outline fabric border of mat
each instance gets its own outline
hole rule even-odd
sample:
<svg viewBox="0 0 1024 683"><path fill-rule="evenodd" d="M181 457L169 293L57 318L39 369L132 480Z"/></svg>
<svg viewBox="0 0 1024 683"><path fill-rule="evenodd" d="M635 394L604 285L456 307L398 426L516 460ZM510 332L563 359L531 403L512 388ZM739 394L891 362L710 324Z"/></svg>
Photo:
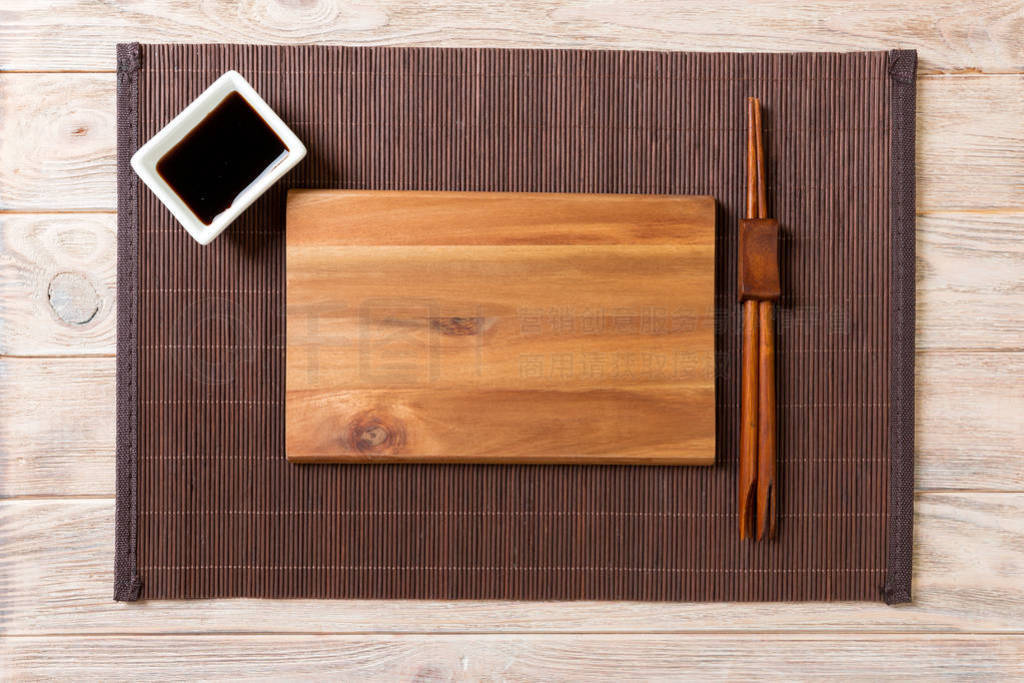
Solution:
<svg viewBox="0 0 1024 683"><path fill-rule="evenodd" d="M138 43L117 45L117 323L116 398L116 481L114 600L133 601L139 598L141 586L137 564L137 442L138 424L137 343L138 215L138 179L130 165L130 159L138 147L138 75L141 64L141 49Z"/></svg>
<svg viewBox="0 0 1024 683"><path fill-rule="evenodd" d="M913 539L915 383L915 353L916 259L915 141L917 53L913 50L889 51L888 64L891 115L890 153L891 287L890 311L892 340L890 362L890 477L885 600L889 604L909 602L911 597Z"/></svg>

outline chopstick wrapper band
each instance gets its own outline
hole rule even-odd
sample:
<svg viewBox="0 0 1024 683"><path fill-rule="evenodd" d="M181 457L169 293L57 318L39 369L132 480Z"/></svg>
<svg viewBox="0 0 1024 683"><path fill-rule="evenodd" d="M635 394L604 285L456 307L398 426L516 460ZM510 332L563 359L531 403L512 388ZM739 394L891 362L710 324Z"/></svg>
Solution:
<svg viewBox="0 0 1024 683"><path fill-rule="evenodd" d="M740 219L739 246L740 250L739 275L739 298L742 302L747 299L777 301L781 294L779 267L779 226L777 220L769 218Z"/></svg>

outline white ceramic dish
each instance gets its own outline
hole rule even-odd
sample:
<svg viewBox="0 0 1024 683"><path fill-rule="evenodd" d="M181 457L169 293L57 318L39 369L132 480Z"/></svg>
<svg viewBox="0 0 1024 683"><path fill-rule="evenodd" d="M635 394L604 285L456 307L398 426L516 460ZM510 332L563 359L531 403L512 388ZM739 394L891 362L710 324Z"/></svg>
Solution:
<svg viewBox="0 0 1024 683"><path fill-rule="evenodd" d="M228 71L219 78L178 115L139 149L131 159L132 168L196 241L204 245L208 244L261 195L302 159L307 151L304 145L243 77L235 71ZM159 160L224 100L232 92L236 92L245 99L277 135L287 148L287 153L268 167L238 195L230 206L215 217L210 224L204 224L155 169Z"/></svg>

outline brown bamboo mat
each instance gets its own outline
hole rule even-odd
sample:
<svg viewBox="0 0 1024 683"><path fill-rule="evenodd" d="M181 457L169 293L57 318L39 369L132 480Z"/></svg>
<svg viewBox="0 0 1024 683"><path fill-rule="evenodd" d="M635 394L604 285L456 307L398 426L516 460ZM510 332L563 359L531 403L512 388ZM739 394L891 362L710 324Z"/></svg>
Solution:
<svg viewBox="0 0 1024 683"><path fill-rule="evenodd" d="M119 268L117 598L267 597L672 600L908 600L913 484L914 210L914 53L754 54L132 44L118 47ZM621 466L291 465L284 460L284 193L287 187L709 194L719 201L716 323L718 464L709 468ZM308 145L309 157L209 247L196 245L126 166L131 153L228 68L240 71ZM779 539L755 544L738 541L736 513L740 308L736 301L736 225L744 200L745 98L760 96L765 111L770 206L782 225L783 298L778 315Z"/></svg>

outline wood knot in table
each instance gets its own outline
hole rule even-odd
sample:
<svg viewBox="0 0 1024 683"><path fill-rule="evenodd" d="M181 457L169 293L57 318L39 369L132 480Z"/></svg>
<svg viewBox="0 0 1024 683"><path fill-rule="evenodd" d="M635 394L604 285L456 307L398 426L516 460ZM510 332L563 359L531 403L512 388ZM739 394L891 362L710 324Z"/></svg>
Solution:
<svg viewBox="0 0 1024 683"><path fill-rule="evenodd" d="M59 272L50 281L47 292L48 301L55 314L64 322L71 325L84 325L92 321L100 310L100 297L96 289L85 275L75 272Z"/></svg>
<svg viewBox="0 0 1024 683"><path fill-rule="evenodd" d="M370 455L391 455L399 453L405 444L406 434L404 425L393 416L376 411L365 411L356 415L349 420L346 434L348 448L352 451Z"/></svg>

